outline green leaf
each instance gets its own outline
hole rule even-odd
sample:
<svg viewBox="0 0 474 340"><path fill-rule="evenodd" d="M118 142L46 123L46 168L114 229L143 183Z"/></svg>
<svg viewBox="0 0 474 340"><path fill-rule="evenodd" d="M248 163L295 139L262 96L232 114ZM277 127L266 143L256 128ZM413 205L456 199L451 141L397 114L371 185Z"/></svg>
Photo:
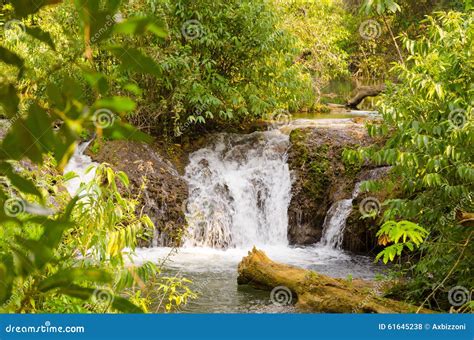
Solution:
<svg viewBox="0 0 474 340"><path fill-rule="evenodd" d="M119 120L115 120L112 126L103 130L104 137L114 140L129 140L140 141L148 143L152 141L152 137L138 130L138 129L127 123L124 123Z"/></svg>
<svg viewBox="0 0 474 340"><path fill-rule="evenodd" d="M64 145L64 141L56 138L53 129L53 122L51 118L44 109L33 103L29 109L27 117L15 120L3 142L2 147L3 155L0 154L0 157L9 159L20 160L25 157L29 158L35 163L42 164L44 154L50 152L55 152L61 149Z"/></svg>
<svg viewBox="0 0 474 340"><path fill-rule="evenodd" d="M115 296L112 303L112 307L117 310L126 313L143 313L144 311L140 308L126 299L118 296Z"/></svg>
<svg viewBox="0 0 474 340"><path fill-rule="evenodd" d="M17 236L15 238L18 244L22 246L23 249L27 249L33 256L33 260L36 268L41 269L47 263L54 259L52 249L46 246L46 245L39 241L24 238Z"/></svg>
<svg viewBox="0 0 474 340"><path fill-rule="evenodd" d="M18 114L18 108L20 100L15 87L13 84L4 83L0 85L0 103L9 117L13 117Z"/></svg>
<svg viewBox="0 0 474 340"><path fill-rule="evenodd" d="M42 30L38 27L26 27L26 33L39 40L51 47L51 49L55 51L55 45L49 32L46 32Z"/></svg>
<svg viewBox="0 0 474 340"><path fill-rule="evenodd" d="M91 70L83 69L84 73L83 72L84 77L91 87L99 92L100 94L104 95L108 92L109 86L106 77L101 73L95 72Z"/></svg>
<svg viewBox="0 0 474 340"><path fill-rule="evenodd" d="M0 303L4 303L10 298L12 291L13 284L14 278L13 271L10 269L13 268L13 260L11 256L6 256L1 258L0 267Z"/></svg>
<svg viewBox="0 0 474 340"><path fill-rule="evenodd" d="M16 54L12 52L4 47L0 46L0 61L2 61L8 64L15 66L17 66L19 70L19 76L20 78L23 72L24 64L24 63L23 59Z"/></svg>
<svg viewBox="0 0 474 340"><path fill-rule="evenodd" d="M43 235L40 239L42 243L53 249L57 247L63 235L64 231L73 227L75 225L71 222L62 220L58 220L58 221L45 218L41 223L43 225L44 229Z"/></svg>
<svg viewBox="0 0 474 340"><path fill-rule="evenodd" d="M68 287L62 287L57 291L60 293L66 295L84 300L89 300L87 299L91 298L95 291L94 289L88 288L83 287L75 285L71 285Z"/></svg>
<svg viewBox="0 0 474 340"><path fill-rule="evenodd" d="M111 275L105 271L101 269L93 268L71 268L69 269L65 269L60 271L40 282L39 287L38 285L39 290L45 292L49 290L61 287L68 286L75 282L80 281L87 281L97 283L109 283L112 279Z"/></svg>
<svg viewBox="0 0 474 340"><path fill-rule="evenodd" d="M96 102L94 106L98 108L104 108L109 109L116 112L128 112L133 111L136 107L136 103L131 99L127 97L123 97L115 96L114 97L101 99Z"/></svg>
<svg viewBox="0 0 474 340"><path fill-rule="evenodd" d="M114 32L122 34L135 35L143 34L147 32L150 32L161 38L166 38L168 34L164 28L163 24L157 22L156 18L150 17L133 17L135 18L130 18L123 22L118 24L114 28Z"/></svg>
<svg viewBox="0 0 474 340"><path fill-rule="evenodd" d="M151 58L145 55L140 51L136 49L131 48L127 48L119 46L113 46L108 48L122 63L123 68L142 73L154 75L160 77L162 73L161 67Z"/></svg>
<svg viewBox="0 0 474 340"><path fill-rule="evenodd" d="M0 169L1 173L6 175L10 181L13 186L14 186L24 193L34 195L41 198L42 196L40 192L36 187L32 181L23 177L15 172L11 164L7 163L0 163Z"/></svg>
<svg viewBox="0 0 474 340"><path fill-rule="evenodd" d="M25 17L31 14L33 14L37 12L43 7L47 5L60 3L62 1L60 0L13 0L11 1L15 9L15 13L19 16L21 17Z"/></svg>
<svg viewBox="0 0 474 340"><path fill-rule="evenodd" d="M117 176L123 184L127 187L130 185L129 179L125 172L121 171L118 171L116 174Z"/></svg>

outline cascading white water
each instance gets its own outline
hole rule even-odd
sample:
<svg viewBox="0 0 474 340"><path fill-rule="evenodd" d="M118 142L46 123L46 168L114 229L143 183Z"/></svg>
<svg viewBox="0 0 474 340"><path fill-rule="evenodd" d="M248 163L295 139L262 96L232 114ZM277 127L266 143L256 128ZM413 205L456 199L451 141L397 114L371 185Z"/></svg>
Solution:
<svg viewBox="0 0 474 340"><path fill-rule="evenodd" d="M323 224L323 234L319 244L327 248L341 249L347 220L353 208L353 200L357 198L360 193L361 182L356 183L356 184L351 198L338 201L333 204L328 211ZM379 168L373 169L367 173L367 180L372 180L380 178L387 174L391 167L383 167Z"/></svg>
<svg viewBox="0 0 474 340"><path fill-rule="evenodd" d="M322 246L335 249L341 249L343 240L345 226L348 218L353 208L352 204L354 199L359 195L361 183L357 183L350 199L346 199L337 201L332 205L328 211L323 224L323 234L320 243Z"/></svg>
<svg viewBox="0 0 474 340"><path fill-rule="evenodd" d="M253 246L270 245L287 245L288 206L291 198L291 181L286 152L289 144L289 137L276 130L264 132L256 132L249 135L221 134L207 147L190 155L190 162L186 169L186 177L189 187L189 197L187 207L187 216L189 227L184 247L241 248L248 249Z"/></svg>
<svg viewBox="0 0 474 340"><path fill-rule="evenodd" d="M66 166L64 170L64 174L69 172L73 172L78 176L68 180L65 184L65 186L71 196L76 195L79 190L81 183L88 183L94 178L95 174L95 168L98 164L92 161L90 157L84 154L85 151L91 142L92 141L88 141L83 143L76 147L75 151L69 162ZM92 167L88 172L87 170L92 166Z"/></svg>

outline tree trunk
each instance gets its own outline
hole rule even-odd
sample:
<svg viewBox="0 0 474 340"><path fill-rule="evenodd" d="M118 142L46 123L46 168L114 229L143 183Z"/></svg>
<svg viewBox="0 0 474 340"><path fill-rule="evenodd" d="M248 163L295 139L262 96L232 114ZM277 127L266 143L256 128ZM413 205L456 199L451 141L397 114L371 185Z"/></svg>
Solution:
<svg viewBox="0 0 474 340"><path fill-rule="evenodd" d="M371 86L361 86L357 88L355 96L348 101L346 105L348 107L353 109L357 109L357 106L367 97L372 97L376 96L385 91L386 87L384 84L383 85Z"/></svg>
<svg viewBox="0 0 474 340"><path fill-rule="evenodd" d="M378 296L376 284L361 280L348 280L332 278L312 271L274 262L267 257L265 253L254 248L247 256L243 258L238 267L238 284L250 284L262 289L272 289L274 298L278 303L282 303L282 294L287 294L285 303L291 300L296 301L296 306L310 312L335 313L407 313L416 311L416 307L405 303ZM420 312L432 312L424 309Z"/></svg>

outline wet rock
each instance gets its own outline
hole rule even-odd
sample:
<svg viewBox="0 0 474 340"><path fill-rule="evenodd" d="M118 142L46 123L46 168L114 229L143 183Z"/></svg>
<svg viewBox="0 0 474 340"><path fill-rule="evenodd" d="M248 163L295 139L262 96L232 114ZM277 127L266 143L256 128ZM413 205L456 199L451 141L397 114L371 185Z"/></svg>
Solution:
<svg viewBox="0 0 474 340"><path fill-rule="evenodd" d="M324 219L331 204L341 199L350 198L361 168L344 162L342 155L345 148L355 148L363 145L367 145L370 141L363 124L345 124L333 126L329 125L300 127L293 129L290 134L290 148L288 152L288 161L292 176L293 183L292 190L292 197L289 208L289 220L288 237L291 244L305 245L318 242L321 238Z"/></svg>
<svg viewBox="0 0 474 340"><path fill-rule="evenodd" d="M343 249L353 252L372 255L376 255L381 249L377 242L376 234L382 221L383 210L381 203L390 198L396 198L398 194L396 189L386 188L375 193L361 193L354 199L352 211L347 220L346 227L344 231L343 245ZM361 171L357 179L358 182L369 180L379 180L389 175L390 166ZM371 204L378 209L377 213L372 217L364 217L362 213L366 204Z"/></svg>

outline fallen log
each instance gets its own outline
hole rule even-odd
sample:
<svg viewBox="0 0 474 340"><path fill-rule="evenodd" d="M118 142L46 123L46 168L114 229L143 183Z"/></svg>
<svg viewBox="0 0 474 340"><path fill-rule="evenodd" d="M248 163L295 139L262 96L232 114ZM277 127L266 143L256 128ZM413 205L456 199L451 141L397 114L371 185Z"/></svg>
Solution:
<svg viewBox="0 0 474 340"><path fill-rule="evenodd" d="M366 98L368 97L372 97L376 96L385 91L386 87L383 83L382 85L372 86L361 86L357 88L356 93L347 103L346 106L349 108L353 109L357 109L358 105Z"/></svg>
<svg viewBox="0 0 474 340"><path fill-rule="evenodd" d="M275 262L268 258L265 253L255 248L238 264L238 284L250 284L258 288L272 290L272 294L279 289L284 293L289 294L296 303L297 307L309 312L336 313L412 313L416 311L417 307L398 301L378 296L376 288L373 283L361 280L351 280L337 279L311 271ZM432 312L423 308L422 313ZM287 295L284 300L291 300Z"/></svg>

